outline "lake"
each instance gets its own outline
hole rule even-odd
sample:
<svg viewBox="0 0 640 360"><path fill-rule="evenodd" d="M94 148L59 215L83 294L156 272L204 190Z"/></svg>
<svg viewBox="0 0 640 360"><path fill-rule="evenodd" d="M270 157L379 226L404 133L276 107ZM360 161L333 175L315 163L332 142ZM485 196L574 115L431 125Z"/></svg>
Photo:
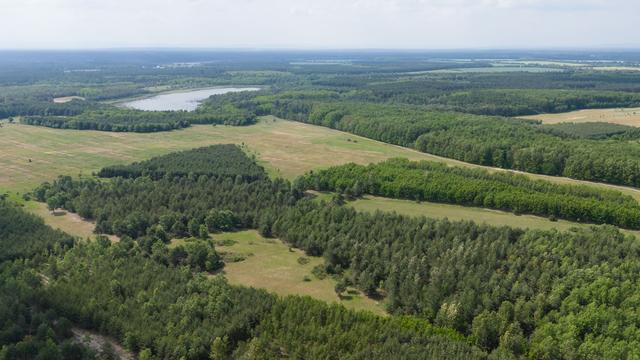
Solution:
<svg viewBox="0 0 640 360"><path fill-rule="evenodd" d="M181 110L188 111L194 111L202 101L213 95L219 95L232 92L251 91L256 91L261 89L254 87L239 88L233 87L215 88L176 92L161 94L148 98L130 101L122 104L124 107L147 111L177 111Z"/></svg>

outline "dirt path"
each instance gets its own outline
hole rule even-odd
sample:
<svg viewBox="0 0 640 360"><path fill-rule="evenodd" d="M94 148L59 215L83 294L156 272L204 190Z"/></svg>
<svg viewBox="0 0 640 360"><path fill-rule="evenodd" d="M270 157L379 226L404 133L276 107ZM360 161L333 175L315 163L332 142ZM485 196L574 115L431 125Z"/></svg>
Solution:
<svg viewBox="0 0 640 360"><path fill-rule="evenodd" d="M91 349L98 354L102 354L106 351L112 352L118 360L132 360L136 359L136 356L122 347L118 342L111 338L92 331L85 330L77 327L73 327L72 330L74 341L79 344L81 344Z"/></svg>

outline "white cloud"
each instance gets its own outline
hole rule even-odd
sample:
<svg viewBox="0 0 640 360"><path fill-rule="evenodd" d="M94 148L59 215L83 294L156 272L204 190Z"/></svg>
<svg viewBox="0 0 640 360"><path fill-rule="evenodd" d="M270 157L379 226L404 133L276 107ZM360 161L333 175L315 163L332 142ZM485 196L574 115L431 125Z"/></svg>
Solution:
<svg viewBox="0 0 640 360"><path fill-rule="evenodd" d="M640 45L640 31L636 26L640 19L640 2L632 0L347 0L58 0L0 0L0 48L67 47L117 47L140 46L197 47L303 47L326 48L450 48L476 47L572 47Z"/></svg>

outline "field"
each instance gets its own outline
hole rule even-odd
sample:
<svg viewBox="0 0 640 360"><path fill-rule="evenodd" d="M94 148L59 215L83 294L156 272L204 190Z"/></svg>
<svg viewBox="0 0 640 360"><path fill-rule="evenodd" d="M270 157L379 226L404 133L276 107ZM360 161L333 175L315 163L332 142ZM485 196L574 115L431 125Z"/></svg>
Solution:
<svg viewBox="0 0 640 360"><path fill-rule="evenodd" d="M413 159L429 159L433 157L415 151L362 138L341 132L305 124L267 118L255 125L244 127L198 125L178 131L142 134L89 131L64 130L5 123L0 131L0 191L23 192L28 191L42 182L53 179L59 175L88 175L107 165L124 164L179 150L187 149L219 143L245 144L250 152L254 153L271 174L291 179L313 169L351 162L366 164L383 160L392 157L407 157Z"/></svg>
<svg viewBox="0 0 640 360"><path fill-rule="evenodd" d="M338 302L350 308L360 310L368 310L378 314L385 314L382 304L366 297L354 289L349 289L340 300L334 291L335 281L329 277L320 280L311 273L313 267L323 263L323 259L316 257L308 257L300 250L290 248L279 240L275 239L265 239L254 230L230 233L213 234L213 238L217 240L233 240L237 242L230 246L216 246L216 250L222 253L242 255L246 256L245 260L233 263L227 263L222 271L231 284L240 285L265 289L283 296L290 295L307 295L317 299L329 302ZM306 264L301 264L297 262L303 256L310 261ZM303 281L306 276L311 281Z"/></svg>
<svg viewBox="0 0 640 360"><path fill-rule="evenodd" d="M423 73L438 73L442 74L453 73L497 73L520 72L542 73L545 72L558 72L562 71L561 69L549 67L538 67L516 66L511 66L497 65L492 67L462 68L436 70L426 71Z"/></svg>
<svg viewBox="0 0 640 360"><path fill-rule="evenodd" d="M393 157L403 157L415 160L427 160L440 161L450 165L485 168L481 166L419 152L411 149L391 145L323 127L266 117L255 125L244 127L199 125L177 131L153 133L123 133L94 131L62 130L16 124L3 123L0 132L0 193L9 192L13 195L29 191L42 182L51 180L60 175L89 175L105 166L117 164L125 164L176 151L219 143L233 143L245 145L248 152L252 152L272 176L280 176L291 179L308 171L351 162L362 164L377 162ZM640 200L640 190L621 186L594 183L559 177L531 174L526 174L530 177L560 183L585 184L608 188L613 188ZM506 171L498 168L486 168L495 171Z"/></svg>
<svg viewBox="0 0 640 360"><path fill-rule="evenodd" d="M25 202L25 209L43 218L46 223L53 228L61 230L69 234L83 238L92 238L97 234L94 234L95 224L85 220L78 215L73 213L69 213L65 211L58 211L52 212L48 210L46 204L33 201ZM106 235L112 241L119 241L118 237L114 235Z"/></svg>
<svg viewBox="0 0 640 360"><path fill-rule="evenodd" d="M523 117L522 118L540 120L546 124L553 124L565 122L581 123L588 122L606 122L624 125L640 127L640 108L625 108L623 109L617 108L615 109L595 109L583 110L554 114L543 114Z"/></svg>
<svg viewBox="0 0 640 360"><path fill-rule="evenodd" d="M554 221L541 217L529 215L516 215L512 213L495 210L455 205L424 202L418 203L414 201L397 199L392 199L373 196L366 196L361 199L346 203L359 211L370 212L374 212L378 210L391 212L394 211L400 214L412 216L424 216L434 218L447 218L454 221L461 220L473 220L479 223L486 223L490 225L546 230L555 229L562 231L575 227L588 227L591 225L578 223L562 220ZM640 231L627 230L621 229L622 232L635 235L640 239Z"/></svg>
<svg viewBox="0 0 640 360"><path fill-rule="evenodd" d="M73 100L85 100L85 98L78 96L64 96L66 97L62 97L54 98L53 101L55 103L61 104L69 102Z"/></svg>

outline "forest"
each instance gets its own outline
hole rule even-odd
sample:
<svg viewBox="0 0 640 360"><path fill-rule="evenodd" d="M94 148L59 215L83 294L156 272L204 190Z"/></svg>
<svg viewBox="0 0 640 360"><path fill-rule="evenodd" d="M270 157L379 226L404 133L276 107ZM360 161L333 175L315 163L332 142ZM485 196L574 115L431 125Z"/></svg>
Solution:
<svg viewBox="0 0 640 360"><path fill-rule="evenodd" d="M425 161L419 162L411 162L405 159L393 159L382 163L365 166L350 164L312 172L302 179L306 188L322 191L333 191L343 193L351 197L356 197L367 194L420 201L440 202L510 211L518 214L527 213L557 219L563 219L601 224L612 224L620 227L636 229L640 228L640 204L632 198L610 190L602 191L585 186L567 185L560 185L541 180L535 181L521 175L506 173L490 173L486 170L449 167L445 164Z"/></svg>
<svg viewBox="0 0 640 360"><path fill-rule="evenodd" d="M205 175L211 177L226 177L234 179L238 177L247 182L264 179L266 174L263 168L255 163L255 159L248 158L239 146L229 144L212 146L174 153L133 164L107 167L100 170L97 175L104 178L116 177L133 178L148 176L154 179L160 179L166 176L176 176L180 177L189 175L194 176Z"/></svg>
<svg viewBox="0 0 640 360"><path fill-rule="evenodd" d="M509 173L397 159L366 165L347 164L314 171L292 180L270 177L246 147L228 144L197 148L130 163L112 159L77 172L63 170L25 195L12 188L0 194L0 359L110 359L109 349L93 350L80 343L72 330L83 329L111 337L140 359L523 359L635 359L640 352L640 245L637 238L618 228L640 229L640 205L628 195L591 186L561 185ZM601 71L611 56L635 66L640 63L640 53L573 53L570 65L552 64L564 56L514 51L458 53L332 52L232 52L134 50L124 53L0 52L0 118L10 118L6 127L47 126L63 133L67 129L146 133L172 131L179 137L188 126L251 126L266 115L335 129L376 140L475 164L636 187L640 187L640 131L633 127L598 122L547 125L516 116L586 109L640 106L640 72L618 68ZM339 296L347 287L379 303L386 317L300 296L281 296L254 288L229 284L224 270L233 267L220 244L224 232L255 230L287 251L314 258L313 276L326 276ZM402 215L392 212L359 212L342 201L365 194L486 208L594 224L564 231L527 229ZM113 105L125 98L220 85L255 85L260 91L211 96L192 112L137 111ZM81 240L45 225L42 219L26 212L37 208L29 199L44 203L52 213L66 210L94 224L96 234L117 235L118 242L101 235ZM40 160L17 156L38 171L44 166ZM309 189L338 193L331 197L314 198ZM513 65L522 58L544 60L543 64ZM84 98L55 104L55 97L80 96ZM163 134L150 134L161 148ZM348 147L354 145L353 135L344 135ZM33 170L38 182L45 177Z"/></svg>
<svg viewBox="0 0 640 360"><path fill-rule="evenodd" d="M91 242L77 241L61 232L52 230L39 219L5 200L0 200L0 234L2 261L0 265L0 320L0 356L4 359L94 359L93 352L71 341L71 327L91 329L118 339L126 348L138 354L140 359L176 359L276 358L308 356L315 358L387 358L394 355L418 359L427 354L438 358L485 359L487 354L453 330L436 327L420 319L411 317L383 318L367 313L350 311L340 306L300 297L280 298L260 290L231 286L221 277L209 278L181 263L162 262L164 247L154 246L151 255L145 251L144 239L125 238L119 243L111 244L105 239ZM30 242L26 250L22 242Z"/></svg>
<svg viewBox="0 0 640 360"><path fill-rule="evenodd" d="M81 302L102 291L118 294L124 300L136 293L135 284L149 284L164 269L182 265L206 271L206 266L194 266L173 260L177 255L166 247L167 238L188 236L201 237L201 232L221 230L214 225L222 210L231 211L236 219L235 228L258 228L263 235L277 237L313 256L322 256L325 261L324 271L372 296L384 296L389 313L461 332L474 345L496 357L528 356L534 358L623 358L638 351L640 335L636 334L633 298L638 295L634 286L640 265L640 248L634 237L624 235L611 226L576 229L569 232L524 230L462 222L405 217L391 213L361 213L333 202L318 202L304 197L305 182L263 179L251 181L204 175L164 176L161 180L148 177L74 180L62 177L35 190L38 199L97 220L97 231L122 235L124 241L112 246L76 246L60 265L72 280L60 284L58 307L76 307L63 299L71 292ZM615 193L600 193L578 187L559 187L503 175L502 184L518 184L540 192L600 199L605 203L626 202L630 200ZM102 329L110 333L127 326L124 336L129 348L146 349L155 336L141 337L136 324L148 324L149 318L133 322L104 321ZM199 282L200 277L182 272L182 276L195 276L192 280L162 281L163 287L173 284L192 284L202 292L220 294L213 284ZM121 264L120 274L108 289L106 280L94 281L93 276L112 276L115 262ZM161 337L152 349L166 357L173 348L163 342L174 341ZM152 267L148 277L129 278L124 275L128 265L133 273L145 274L140 266ZM147 298L152 308L165 298L176 299L171 295L161 295L154 289L156 296ZM278 313L299 323L300 313L284 308ZM98 327L90 310L84 309L79 319ZM105 284L85 295L82 287L74 288L74 284ZM237 343L239 338L221 332L236 349L249 349ZM212 307L213 314L243 314L240 310L218 310ZM207 343L181 346L206 352ZM127 318L144 316L145 311L127 310ZM113 319L106 305L96 307L108 311L97 319ZM95 261L102 256L120 256L123 260ZM282 329L274 329L269 338L280 339ZM143 306L132 298L126 309ZM492 177L480 172L469 171L479 179ZM130 265L126 261L133 252L138 254ZM298 306L311 300L291 299ZM159 158L167 167L178 163ZM236 306L249 300L237 300L228 305ZM298 343L293 339L287 349L294 349ZM79 314L67 308L62 314ZM460 355L460 347L448 348ZM193 151L194 161L198 161L198 151ZM403 320L392 316L390 323ZM319 345L318 352L330 349Z"/></svg>
<svg viewBox="0 0 640 360"><path fill-rule="evenodd" d="M71 341L71 321L47 306L43 283L45 277L37 270L48 260L49 256L60 256L77 243L74 238L59 231L55 231L45 225L42 219L29 214L4 200L0 201L0 359L94 359L95 355L87 349Z"/></svg>
<svg viewBox="0 0 640 360"><path fill-rule="evenodd" d="M175 111L141 111L113 107L102 110L90 110L71 116L29 116L22 118L21 122L28 125L43 126L61 129L92 130L122 132L149 132L168 131L187 127L193 124L217 124L241 126L255 123L255 117L251 115L244 116L244 113L225 112L214 113Z"/></svg>

